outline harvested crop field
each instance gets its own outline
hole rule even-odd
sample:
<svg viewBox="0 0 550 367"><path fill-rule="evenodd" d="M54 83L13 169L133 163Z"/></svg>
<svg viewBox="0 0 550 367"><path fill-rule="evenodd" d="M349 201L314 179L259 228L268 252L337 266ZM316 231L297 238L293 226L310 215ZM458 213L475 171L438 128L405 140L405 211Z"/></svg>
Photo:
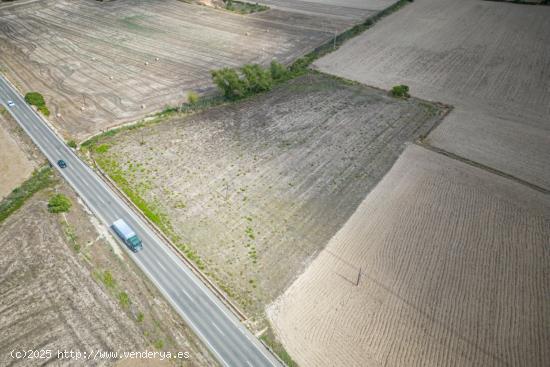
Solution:
<svg viewBox="0 0 550 367"><path fill-rule="evenodd" d="M394 99L375 89L346 83L334 78L314 73L297 78L269 92L243 102L214 108L188 117L175 116L168 121L102 139L95 147L96 161L125 189L149 202L152 213L163 222L162 226L182 248L193 250L211 276L251 314L262 313L264 305L282 292L302 270L310 257L319 251L355 210L366 194L392 165L402 150L405 142L426 134L440 119L445 110L422 101Z"/></svg>
<svg viewBox="0 0 550 367"><path fill-rule="evenodd" d="M29 199L26 204L0 224L0 241L2 254L0 261L0 366L85 365L115 365L115 358L83 360L57 360L57 351L92 352L135 352L152 351L189 352L191 359L175 361L177 366L216 366L215 361L151 284L146 281L103 226L88 215L66 183L58 183L55 187L42 190ZM56 191L68 196L74 204L68 214L52 214L47 211L47 200ZM52 350L52 355L43 359L12 359L9 352L13 350ZM168 362L157 359L148 359L146 366L170 366ZM119 366L137 365L135 361L122 359ZM127 304L122 302L122 293L126 295Z"/></svg>
<svg viewBox="0 0 550 367"><path fill-rule="evenodd" d="M83 138L115 125L140 118L148 113L184 102L189 91L201 92L211 87L210 71L222 67L236 67L248 63L269 63L273 58L287 64L333 37L333 29L342 29L352 25L355 20L312 17L311 27L303 27L301 22L309 22L303 14L293 13L262 12L248 16L174 0L122 0L103 2L82 0L72 1L45 0L0 8L0 68L24 92L35 90L43 94L52 114L50 118L62 130L66 137Z"/></svg>
<svg viewBox="0 0 550 367"><path fill-rule="evenodd" d="M550 248L550 200L548 196L517 183L411 144L394 166L308 268L277 302L269 307L268 314L278 335L288 351L300 366L513 366L550 366Z"/></svg>
<svg viewBox="0 0 550 367"><path fill-rule="evenodd" d="M264 13L271 16L275 13L294 14L303 14L304 19L318 19L317 28L329 31L343 31L347 27L337 26L341 25L349 27L362 22L375 13L397 2L397 0L347 0L343 1L335 0L310 0L306 1L298 0L262 0L261 3L269 6L272 10ZM305 23L298 23L303 26Z"/></svg>
<svg viewBox="0 0 550 367"><path fill-rule="evenodd" d="M0 197L1 200L14 189L19 186L22 182L30 176L35 166L23 150L19 147L18 140L11 135L7 126L7 117L5 117L5 112L0 112Z"/></svg>
<svg viewBox="0 0 550 367"><path fill-rule="evenodd" d="M550 88L550 7L484 1L418 0L379 22L376 26L342 46L339 50L316 61L315 66L320 70L386 89L398 84L409 84L413 95L454 105L455 109L441 125L426 140L430 144L516 177L548 190L550 183Z"/></svg>

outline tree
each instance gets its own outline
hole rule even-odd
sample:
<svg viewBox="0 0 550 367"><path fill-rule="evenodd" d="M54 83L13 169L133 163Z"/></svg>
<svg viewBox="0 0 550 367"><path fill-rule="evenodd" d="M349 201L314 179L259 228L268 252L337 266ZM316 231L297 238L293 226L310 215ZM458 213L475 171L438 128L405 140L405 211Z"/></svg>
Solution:
<svg viewBox="0 0 550 367"><path fill-rule="evenodd" d="M410 96L409 91L409 87L405 85L398 85L396 86L395 86L391 89L390 94L395 97L402 98L409 98Z"/></svg>
<svg viewBox="0 0 550 367"><path fill-rule="evenodd" d="M241 70L244 76L246 88L248 94L252 94L261 92L269 90L272 88L273 82L270 71L262 69L261 65L254 64L250 65L245 65Z"/></svg>
<svg viewBox="0 0 550 367"><path fill-rule="evenodd" d="M270 65L270 72L271 76L274 81L278 81L286 79L288 77L289 73L288 69L282 64L277 62L276 60L273 60Z"/></svg>
<svg viewBox="0 0 550 367"><path fill-rule="evenodd" d="M235 70L228 68L223 68L223 69L212 71L211 74L214 82L223 93L225 97L231 100L235 100L244 97L246 93L246 85Z"/></svg>

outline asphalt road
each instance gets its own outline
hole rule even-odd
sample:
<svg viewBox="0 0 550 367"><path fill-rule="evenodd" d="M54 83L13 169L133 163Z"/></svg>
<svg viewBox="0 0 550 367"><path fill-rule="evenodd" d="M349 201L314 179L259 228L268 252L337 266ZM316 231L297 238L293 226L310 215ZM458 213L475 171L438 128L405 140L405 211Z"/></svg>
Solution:
<svg viewBox="0 0 550 367"><path fill-rule="evenodd" d="M91 168L81 161L23 99L7 80L0 76L0 104L4 105L52 164L75 190L93 212L105 225L110 226L116 219L123 218L134 230L143 241L143 250L135 254L125 246L121 245L140 268L157 287L186 322L206 345L222 365L240 367L255 366L281 366L271 354L240 322L212 292L205 286L173 251L105 184ZM67 164L66 169L60 169L55 162L62 158ZM15 107L7 107L7 100L15 101Z"/></svg>

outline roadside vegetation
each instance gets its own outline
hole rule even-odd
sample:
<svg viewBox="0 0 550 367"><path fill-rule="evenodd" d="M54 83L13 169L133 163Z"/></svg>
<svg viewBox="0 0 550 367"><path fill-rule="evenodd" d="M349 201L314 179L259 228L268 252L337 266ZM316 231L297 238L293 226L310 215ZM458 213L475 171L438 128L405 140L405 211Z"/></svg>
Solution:
<svg viewBox="0 0 550 367"><path fill-rule="evenodd" d="M264 68L256 64L248 64L240 68L225 68L212 71L211 75L214 83L227 101L233 101L245 98L255 94L271 90L274 85L297 77L309 72L309 66L317 59L335 50L348 40L358 35L371 27L382 18L398 10L405 5L414 0L401 0L396 3L370 17L362 23L342 33L306 55L298 59L288 67L274 60L268 68ZM406 97L408 97L408 88Z"/></svg>
<svg viewBox="0 0 550 367"><path fill-rule="evenodd" d="M281 359L287 367L298 367L298 365L292 358L288 353L283 346L277 339L270 325L265 332L260 336L260 340L261 340Z"/></svg>
<svg viewBox="0 0 550 367"><path fill-rule="evenodd" d="M55 181L51 167L47 166L34 171L33 175L19 187L15 189L4 199L0 203L0 223L5 220L8 216L22 206L28 198L29 198L35 193L42 189L52 185Z"/></svg>
<svg viewBox="0 0 550 367"><path fill-rule="evenodd" d="M259 3L251 3L239 1L231 0L224 0L225 9L231 11L236 12L242 14L249 14L262 11L268 10L269 8L268 6L257 4Z"/></svg>
<svg viewBox="0 0 550 367"><path fill-rule="evenodd" d="M48 203L48 211L51 213L61 213L68 212L70 209L72 204L69 198L62 194L54 194L50 199Z"/></svg>
<svg viewBox="0 0 550 367"><path fill-rule="evenodd" d="M38 111L42 113L45 116L49 116L50 112L47 106L46 105L44 98L40 93L36 92L30 92L25 95L25 101L31 105L37 107Z"/></svg>

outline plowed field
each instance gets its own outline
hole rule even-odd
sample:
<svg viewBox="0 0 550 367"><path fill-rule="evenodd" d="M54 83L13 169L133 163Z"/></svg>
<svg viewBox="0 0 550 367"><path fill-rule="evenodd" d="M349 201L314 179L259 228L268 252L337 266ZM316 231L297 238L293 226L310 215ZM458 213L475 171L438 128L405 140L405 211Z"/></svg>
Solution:
<svg viewBox="0 0 550 367"><path fill-rule="evenodd" d="M428 99L448 103L456 107L443 124L431 134L427 140L430 144L550 190L550 14L550 7L486 1L418 0L386 18L374 27L347 43L337 51L318 60L314 65L323 71L386 89L398 84L410 85L412 94Z"/></svg>
<svg viewBox="0 0 550 367"><path fill-rule="evenodd" d="M417 146L409 146L394 166L309 267L269 310L274 327L287 349L300 366L435 366L548 366L550 362L550 250L550 200L548 196L522 185Z"/></svg>
<svg viewBox="0 0 550 367"><path fill-rule="evenodd" d="M167 105L177 105L184 102L188 91L193 90L199 92L211 87L210 71L224 66L235 67L248 63L269 63L273 58L283 62L290 62L333 37L333 29L345 29L354 23L355 19L310 16L293 12L268 11L247 16L174 0L119 0L110 2L54 0L45 0L0 8L0 69L25 92L35 89L44 95L52 113L51 119L67 137L82 138L123 122L134 120L150 112L161 110Z"/></svg>

